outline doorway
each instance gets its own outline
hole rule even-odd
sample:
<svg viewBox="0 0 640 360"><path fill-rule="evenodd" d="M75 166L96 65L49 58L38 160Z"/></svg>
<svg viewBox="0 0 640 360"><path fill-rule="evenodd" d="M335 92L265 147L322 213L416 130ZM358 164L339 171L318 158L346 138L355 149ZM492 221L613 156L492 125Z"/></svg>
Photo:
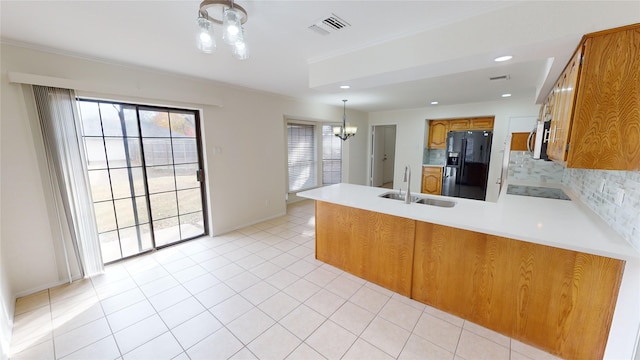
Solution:
<svg viewBox="0 0 640 360"><path fill-rule="evenodd" d="M108 263L207 234L204 191L198 111L79 99L79 105L88 172L103 261Z"/></svg>
<svg viewBox="0 0 640 360"><path fill-rule="evenodd" d="M371 175L370 180L371 186L378 187L393 188L395 160L396 136L396 125L378 125L372 127L372 141L371 164Z"/></svg>

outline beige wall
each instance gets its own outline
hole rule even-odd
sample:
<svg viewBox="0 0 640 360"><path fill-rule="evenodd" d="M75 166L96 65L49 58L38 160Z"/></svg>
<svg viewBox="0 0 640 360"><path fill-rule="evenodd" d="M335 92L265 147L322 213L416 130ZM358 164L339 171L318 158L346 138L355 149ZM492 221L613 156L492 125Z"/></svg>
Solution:
<svg viewBox="0 0 640 360"><path fill-rule="evenodd" d="M504 99L500 101L450 106L433 106L422 108L394 111L369 113L370 126L376 125L397 124L397 136L394 178L394 187L403 186L402 179L405 165L410 165L412 169L412 179L411 190L419 193L421 185L421 167L423 159L423 149L426 145L425 136L428 132L425 120L481 116L495 116L491 156L487 192L487 201L497 201L500 186L496 182L500 176L502 156L510 118L525 116L537 116L539 107L535 102L533 93L529 99Z"/></svg>
<svg viewBox="0 0 640 360"><path fill-rule="evenodd" d="M25 294L66 281L66 266L57 233L57 221L49 200L51 196L41 140L29 86L9 82L8 71L50 77L62 84L71 84L81 96L200 109L203 132L204 154L211 233L218 234L285 214L286 152L284 117L291 116L320 121L336 121L342 119L342 107L308 103L294 99L166 73L37 51L2 43L1 56L1 97L2 103L0 123L1 167L2 173L0 219L2 223L0 240L2 281L2 304L8 320L12 320L15 295ZM344 171L345 181L364 184L366 163L360 160L366 156L366 135L349 140L345 148ZM367 114L349 110L350 122L364 129L367 122ZM6 324L1 317L3 331Z"/></svg>

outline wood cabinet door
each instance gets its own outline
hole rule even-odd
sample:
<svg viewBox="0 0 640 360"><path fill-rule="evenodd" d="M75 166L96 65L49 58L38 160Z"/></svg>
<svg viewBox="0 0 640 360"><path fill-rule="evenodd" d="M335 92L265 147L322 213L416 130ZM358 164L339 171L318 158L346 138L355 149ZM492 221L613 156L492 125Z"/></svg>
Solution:
<svg viewBox="0 0 640 360"><path fill-rule="evenodd" d="M528 142L530 133L526 132L518 132L516 133L512 133L511 143L510 150L513 151L528 151L528 147L527 142ZM535 133L534 135L534 140L535 138ZM532 142L534 141L533 139Z"/></svg>
<svg viewBox="0 0 640 360"><path fill-rule="evenodd" d="M595 169L640 171L640 25L634 25L622 31L608 32L587 39L584 47L585 54L581 72L569 154L567 167Z"/></svg>
<svg viewBox="0 0 640 360"><path fill-rule="evenodd" d="M471 130L493 130L494 124L494 118L492 117L486 117L482 118L474 118L470 119L470 123L469 128Z"/></svg>
<svg viewBox="0 0 640 360"><path fill-rule="evenodd" d="M443 169L440 167L423 167L422 182L421 192L427 194L441 195L442 183L442 175Z"/></svg>
<svg viewBox="0 0 640 360"><path fill-rule="evenodd" d="M430 120L429 123L429 139L428 148L433 149L445 149L447 136L449 129L449 120Z"/></svg>
<svg viewBox="0 0 640 360"><path fill-rule="evenodd" d="M450 122L449 127L449 131L462 131L469 130L470 124L470 120L468 119L455 119L448 122Z"/></svg>
<svg viewBox="0 0 640 360"><path fill-rule="evenodd" d="M554 113L550 129L551 133L550 148L548 147L547 153L550 159L560 163L566 163L567 157L567 145L569 144L576 96L576 90L580 68L580 63L582 56L582 48L579 48L565 69L556 85L554 98L555 102L554 107Z"/></svg>

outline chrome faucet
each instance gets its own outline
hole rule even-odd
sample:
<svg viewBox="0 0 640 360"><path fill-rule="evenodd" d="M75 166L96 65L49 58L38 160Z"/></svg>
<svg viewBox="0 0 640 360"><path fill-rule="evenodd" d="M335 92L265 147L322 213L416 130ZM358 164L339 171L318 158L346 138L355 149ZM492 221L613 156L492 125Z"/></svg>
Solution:
<svg viewBox="0 0 640 360"><path fill-rule="evenodd" d="M410 185L411 179L411 169L409 165L406 165L404 174L403 181L407 183L407 190L405 196L405 203L410 205L411 201Z"/></svg>

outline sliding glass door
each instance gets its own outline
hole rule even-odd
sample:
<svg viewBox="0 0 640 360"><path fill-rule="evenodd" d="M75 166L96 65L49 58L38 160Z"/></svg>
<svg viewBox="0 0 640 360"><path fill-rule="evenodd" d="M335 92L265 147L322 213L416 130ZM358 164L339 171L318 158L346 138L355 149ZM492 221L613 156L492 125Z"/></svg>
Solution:
<svg viewBox="0 0 640 360"><path fill-rule="evenodd" d="M88 170L104 263L111 262L157 248L206 234L203 176L201 160L199 121L197 112L185 110L86 100L78 100L83 127L83 137L86 150Z"/></svg>

